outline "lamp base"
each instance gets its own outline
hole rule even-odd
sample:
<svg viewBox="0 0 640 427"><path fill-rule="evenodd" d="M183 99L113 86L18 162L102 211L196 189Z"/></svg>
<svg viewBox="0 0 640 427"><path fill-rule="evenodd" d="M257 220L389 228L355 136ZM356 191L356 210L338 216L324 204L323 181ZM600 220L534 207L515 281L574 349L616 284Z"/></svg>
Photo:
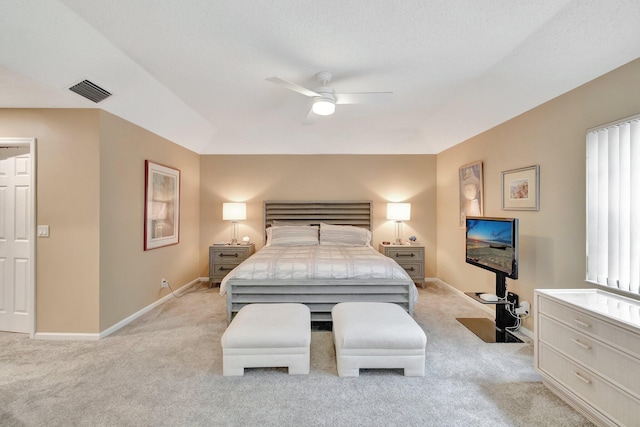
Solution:
<svg viewBox="0 0 640 427"><path fill-rule="evenodd" d="M403 244L402 240L402 222L400 221L396 221L395 227L396 237L396 245L400 245Z"/></svg>

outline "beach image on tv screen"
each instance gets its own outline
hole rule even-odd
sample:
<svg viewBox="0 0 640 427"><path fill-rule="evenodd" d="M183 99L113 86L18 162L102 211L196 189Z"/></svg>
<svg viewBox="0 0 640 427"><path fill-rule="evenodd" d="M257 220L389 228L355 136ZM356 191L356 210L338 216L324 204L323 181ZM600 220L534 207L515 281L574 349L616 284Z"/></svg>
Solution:
<svg viewBox="0 0 640 427"><path fill-rule="evenodd" d="M467 257L475 261L484 265L497 267L499 269L506 272L511 272L514 253L512 238L512 223L504 221L470 220L467 223Z"/></svg>

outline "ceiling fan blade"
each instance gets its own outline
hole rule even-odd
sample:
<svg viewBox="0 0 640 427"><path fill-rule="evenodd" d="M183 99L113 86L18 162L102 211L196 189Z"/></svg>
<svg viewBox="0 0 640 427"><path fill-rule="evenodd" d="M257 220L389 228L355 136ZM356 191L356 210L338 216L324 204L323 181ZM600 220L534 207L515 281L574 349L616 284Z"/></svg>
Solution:
<svg viewBox="0 0 640 427"><path fill-rule="evenodd" d="M358 104L379 103L390 102L393 97L393 92L366 92L362 93L347 93L335 94L336 100L336 104Z"/></svg>
<svg viewBox="0 0 640 427"><path fill-rule="evenodd" d="M271 77L265 79L270 82L271 82L306 96L311 97L316 97L321 96L315 92L294 83L281 79L277 77Z"/></svg>
<svg viewBox="0 0 640 427"><path fill-rule="evenodd" d="M306 126L315 124L317 119L317 115L313 112L313 109L310 109L308 114L302 123L302 124Z"/></svg>

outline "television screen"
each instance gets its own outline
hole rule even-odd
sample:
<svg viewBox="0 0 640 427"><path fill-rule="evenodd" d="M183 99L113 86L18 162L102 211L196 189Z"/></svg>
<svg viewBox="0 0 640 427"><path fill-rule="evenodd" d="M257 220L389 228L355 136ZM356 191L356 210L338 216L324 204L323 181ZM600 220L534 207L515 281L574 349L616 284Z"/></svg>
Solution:
<svg viewBox="0 0 640 427"><path fill-rule="evenodd" d="M512 218L466 217L466 262L473 265L504 275L512 279L517 279L518 273L518 219Z"/></svg>

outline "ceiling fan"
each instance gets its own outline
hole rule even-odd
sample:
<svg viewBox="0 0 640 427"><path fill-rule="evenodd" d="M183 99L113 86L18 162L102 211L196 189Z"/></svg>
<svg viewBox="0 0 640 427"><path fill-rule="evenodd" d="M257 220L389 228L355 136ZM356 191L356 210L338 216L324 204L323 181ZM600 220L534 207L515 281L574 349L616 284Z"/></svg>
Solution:
<svg viewBox="0 0 640 427"><path fill-rule="evenodd" d="M336 104L366 104L384 102L390 101L394 92L372 92L350 93L337 93L331 88L327 86L332 78L332 74L326 71L322 71L314 75L321 86L315 90L311 90L294 83L275 77L266 78L266 80L288 89L299 93L313 99L312 107L303 123L308 124L314 123L317 116L326 116L334 113Z"/></svg>

